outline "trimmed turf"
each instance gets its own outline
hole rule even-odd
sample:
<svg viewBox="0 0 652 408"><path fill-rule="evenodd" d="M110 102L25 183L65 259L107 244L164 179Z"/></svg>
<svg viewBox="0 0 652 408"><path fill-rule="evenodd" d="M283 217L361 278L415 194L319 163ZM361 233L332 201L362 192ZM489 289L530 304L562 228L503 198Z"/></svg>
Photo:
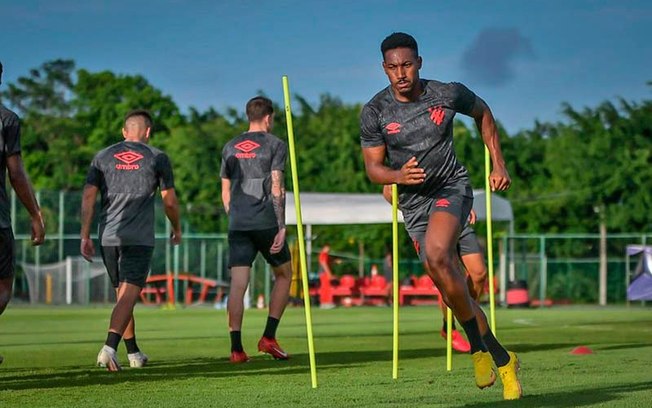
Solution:
<svg viewBox="0 0 652 408"><path fill-rule="evenodd" d="M313 311L316 357L319 388L311 389L303 309L289 308L279 328L279 342L293 357L288 361L276 361L256 353L255 348L266 318L266 311L250 310L244 315L243 342L253 361L242 366L228 363L229 343L224 310L196 307L170 311L139 306L136 314L139 346L151 357L150 367L113 373L94 367L95 357L105 338L110 308L33 307L13 306L0 319L0 352L6 359L0 367L0 406L7 407L301 407L416 407L424 406L487 407L506 405L529 407L647 407L652 405L652 309L636 307L571 307L540 310L497 310L498 338L518 354L522 362L521 376L525 397L517 402L503 402L500 383L481 391L474 387L470 357L458 354L454 356L452 373L445 370L445 344L438 334L441 322L439 312L433 307L407 307L401 309L399 379L392 381L392 313L390 308L370 307ZM577 345L585 345L593 349L593 355L573 356L568 352ZM119 352L121 361L126 363L126 351L122 343Z"/></svg>

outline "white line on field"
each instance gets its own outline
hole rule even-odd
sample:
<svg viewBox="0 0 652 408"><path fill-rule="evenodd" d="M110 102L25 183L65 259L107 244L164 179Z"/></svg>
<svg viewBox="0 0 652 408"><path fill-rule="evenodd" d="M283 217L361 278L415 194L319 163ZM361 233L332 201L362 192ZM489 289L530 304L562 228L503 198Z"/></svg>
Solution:
<svg viewBox="0 0 652 408"><path fill-rule="evenodd" d="M529 326L536 326L539 325L535 323L530 319L514 319L513 322L517 324Z"/></svg>

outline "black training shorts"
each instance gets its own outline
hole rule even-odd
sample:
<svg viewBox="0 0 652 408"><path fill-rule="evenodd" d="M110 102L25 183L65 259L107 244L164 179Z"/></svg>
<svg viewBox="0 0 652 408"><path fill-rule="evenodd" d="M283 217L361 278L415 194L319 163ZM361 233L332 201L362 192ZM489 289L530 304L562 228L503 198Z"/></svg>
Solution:
<svg viewBox="0 0 652 408"><path fill-rule="evenodd" d="M403 212L404 219L406 228L413 242L420 259L425 263L426 259L424 248L426 232L431 214L442 211L455 215L463 225L467 220L473 205L473 193L469 183L465 180L451 183L441 188L429 199L417 208L411 209Z"/></svg>
<svg viewBox="0 0 652 408"><path fill-rule="evenodd" d="M272 267L276 267L290 261L291 258L287 243L285 241L281 252L272 255L269 250L273 243L274 238L278 232L278 227L270 229L246 231L229 231L228 235L229 251L229 267L247 266L251 267L254 260L259 251L265 259Z"/></svg>
<svg viewBox="0 0 652 408"><path fill-rule="evenodd" d="M135 246L101 246L101 252L103 260L113 286L117 288L121 282L124 282L144 288L149 271L154 247L148 246Z"/></svg>
<svg viewBox="0 0 652 408"><path fill-rule="evenodd" d="M15 243L13 233L11 228L2 228L0 231L0 279L12 278L15 273Z"/></svg>
<svg viewBox="0 0 652 408"><path fill-rule="evenodd" d="M460 256L463 256L482 252L476 235L474 230L468 222L464 227L460 235L458 242L458 251Z"/></svg>

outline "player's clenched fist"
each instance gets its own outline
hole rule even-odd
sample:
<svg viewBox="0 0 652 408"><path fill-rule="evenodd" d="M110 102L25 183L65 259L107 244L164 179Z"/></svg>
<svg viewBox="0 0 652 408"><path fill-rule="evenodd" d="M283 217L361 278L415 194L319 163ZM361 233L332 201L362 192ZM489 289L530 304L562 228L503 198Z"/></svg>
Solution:
<svg viewBox="0 0 652 408"><path fill-rule="evenodd" d="M400 178L396 184L412 185L424 183L425 177L425 171L421 168L418 167L418 163L415 157L413 157L401 167L400 172Z"/></svg>

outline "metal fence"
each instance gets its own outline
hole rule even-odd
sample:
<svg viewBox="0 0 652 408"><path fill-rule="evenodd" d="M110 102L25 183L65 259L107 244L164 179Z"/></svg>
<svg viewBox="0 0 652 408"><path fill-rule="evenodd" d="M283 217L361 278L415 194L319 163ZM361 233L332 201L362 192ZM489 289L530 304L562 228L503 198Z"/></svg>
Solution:
<svg viewBox="0 0 652 408"><path fill-rule="evenodd" d="M530 298L538 300L542 303L547 299L560 303L626 303L626 292L630 274L638 259L626 257L626 246L630 244L645 244L652 241L652 234L644 234L608 234L604 237L606 246L602 255L606 268L606 279L601 283L600 276L601 255L599 234L554 234L536 235L518 234L506 236L499 241L499 257L495 269L500 277L501 301L505 301L506 286L509 281L527 281ZM605 294L603 302L600 301L600 292Z"/></svg>
<svg viewBox="0 0 652 408"><path fill-rule="evenodd" d="M605 248L607 279L602 286L599 279L600 261L600 234L512 234L495 240L494 269L498 278L499 300L504 303L509 281L526 281L531 299L579 303L599 303L601 291L605 291L607 303L622 303L626 301L626 292L629 272L638 260L626 258L625 247L629 244L644 244L652 242L652 233L638 234L607 234ZM17 242L18 271L15 288L15 297L29 300L29 281L24 269L31 268L37 271L45 266L65 262L67 257L79 257L79 215L82 192L38 191L37 195L46 222L47 240L42 246L32 247L29 243L30 222L26 211L18 211L15 193L11 191L12 222ZM157 199L156 221L156 241L151 274L188 273L221 281L228 281L226 234L201 234L185 233L181 246L169 246L169 225ZM271 282L270 269L261 258L254 263L249 294L252 302L262 293L268 300ZM422 273L420 262L416 259L400 259L400 277ZM382 265L382 260L365 257L356 261L351 259L352 265L360 265L367 274L373 264ZM314 261L308 272L316 272ZM175 290L180 299L182 291Z"/></svg>

